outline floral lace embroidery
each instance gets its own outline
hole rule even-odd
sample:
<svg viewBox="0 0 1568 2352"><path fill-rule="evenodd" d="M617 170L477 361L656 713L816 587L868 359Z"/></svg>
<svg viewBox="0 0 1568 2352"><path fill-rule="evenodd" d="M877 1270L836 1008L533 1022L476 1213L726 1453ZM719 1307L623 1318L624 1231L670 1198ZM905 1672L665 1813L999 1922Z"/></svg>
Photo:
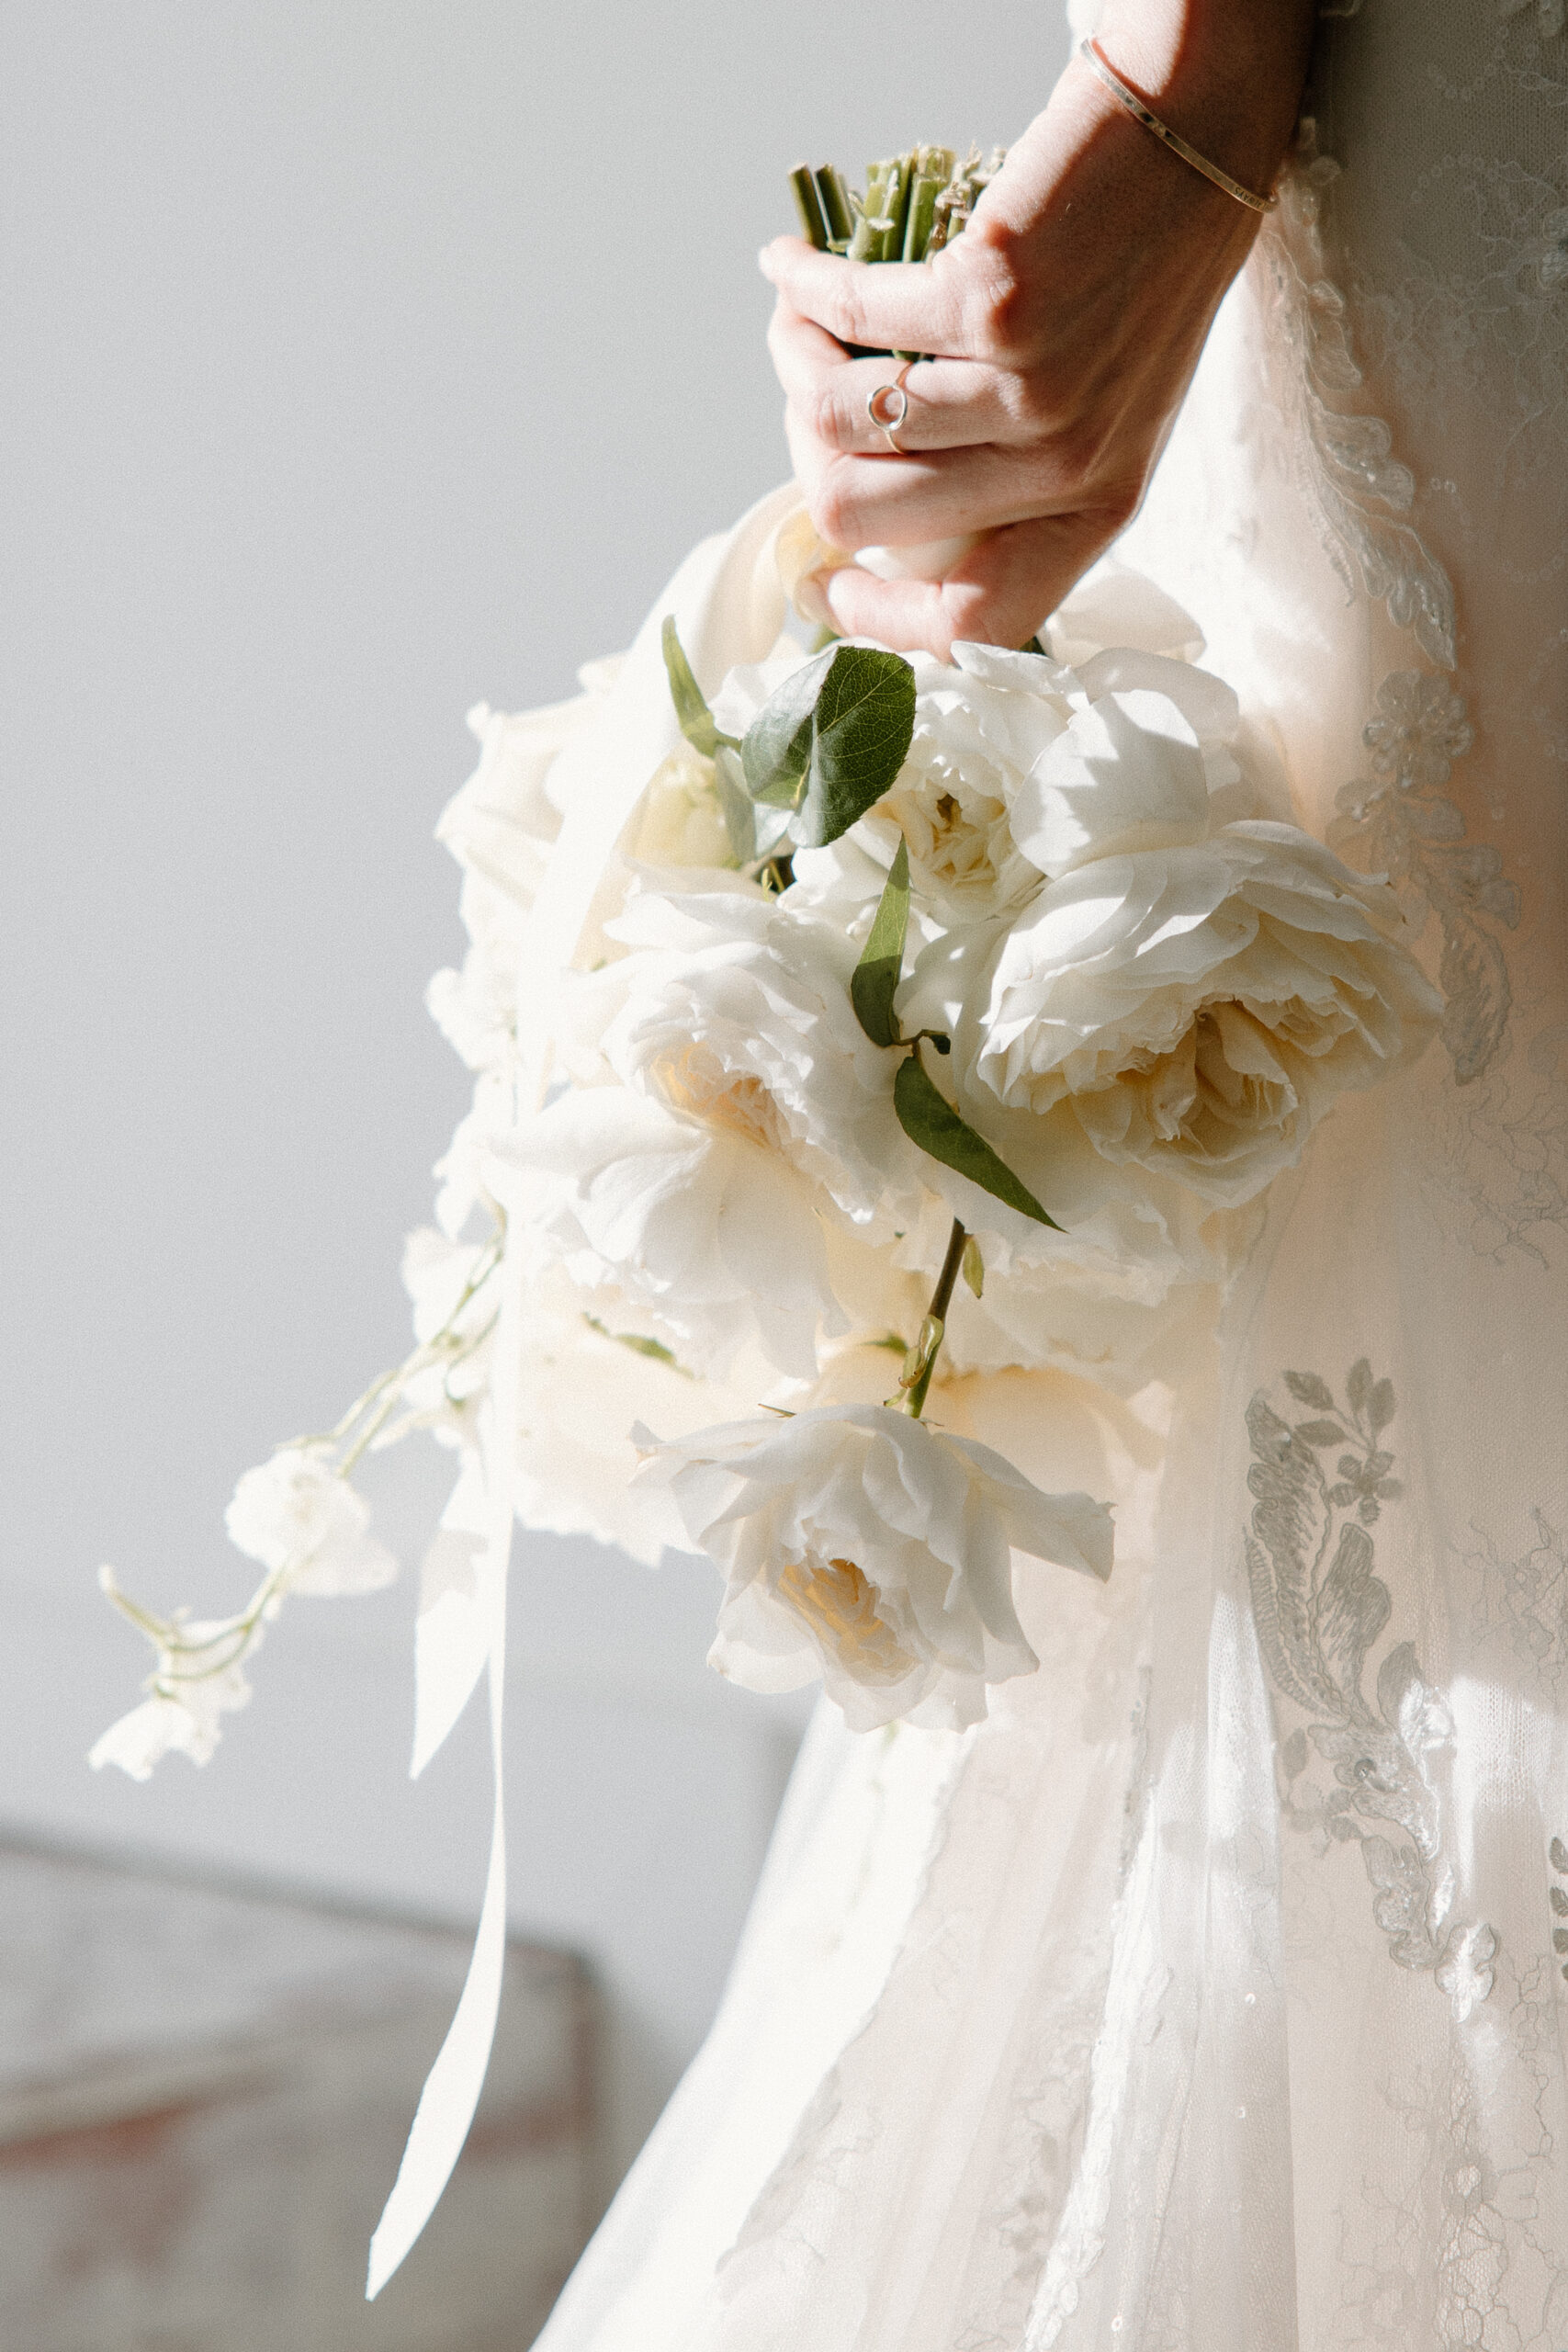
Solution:
<svg viewBox="0 0 1568 2352"><path fill-rule="evenodd" d="M1507 1650L1511 1670L1555 1702L1568 1686L1568 1553L1563 1535L1539 1507L1532 1513L1536 1540L1517 1559L1505 1559L1489 1538L1465 1558L1477 1588L1470 1628L1479 1658L1490 1651ZM1568 1896L1562 1906L1568 1913Z"/></svg>
<svg viewBox="0 0 1568 2352"><path fill-rule="evenodd" d="M1438 978L1447 999L1441 1029L1459 1084L1468 1084L1483 1072L1502 1043L1512 999L1506 959L1495 927L1516 928L1519 919L1518 888L1504 876L1498 850L1467 841L1465 820L1457 804L1443 793L1452 765L1474 742L1464 700L1439 675L1403 671L1384 679L1362 739L1370 753L1371 776L1343 786L1336 798L1340 814L1328 831L1330 845L1364 847L1371 869L1386 872L1419 923L1430 910L1439 921L1442 943Z"/></svg>
<svg viewBox="0 0 1568 2352"><path fill-rule="evenodd" d="M1288 356L1276 386L1298 447L1310 453L1305 492L1317 514L1323 545L1348 593L1354 594L1357 573L1369 596L1384 604L1396 626L1411 629L1427 657L1447 670L1454 667L1455 601L1448 576L1404 516L1415 503L1415 477L1392 455L1393 435L1383 419L1356 413L1343 405L1364 382L1348 332L1346 298L1326 274L1323 231L1323 194L1340 171L1333 158L1317 154L1315 125L1303 119L1293 165L1281 181L1280 207L1258 244L1269 304Z"/></svg>
<svg viewBox="0 0 1568 2352"><path fill-rule="evenodd" d="M1547 1238L1551 1228L1568 1229L1568 1022L1548 1017L1508 1062L1497 1059L1478 1084L1453 1092L1439 1105L1430 1136L1430 1159L1423 1179L1423 1193L1443 1229L1478 1256L1500 1264L1519 1254L1545 1269L1551 1261ZM1528 1008L1516 1003L1509 1025L1518 1030Z"/></svg>
<svg viewBox="0 0 1568 2352"><path fill-rule="evenodd" d="M1553 1951L1559 1957L1561 1975L1568 1979L1568 1887L1552 1883L1548 1890L1550 1906L1552 1916L1551 1939ZM1560 1878L1568 1880L1568 1849L1560 1837L1553 1836L1549 1845L1549 1859L1552 1871Z"/></svg>
<svg viewBox="0 0 1568 2352"><path fill-rule="evenodd" d="M1447 2060L1391 2074L1375 2087L1395 2130L1389 2145L1401 2152L1376 2187L1358 2180L1339 2207L1342 2300L1329 2342L1339 2352L1387 2352L1387 2347L1431 2344L1435 2352L1467 2352L1495 2344L1512 2352L1560 2352L1568 2318L1568 2277L1552 2186L1559 2164L1552 2087L1561 2077L1558 2035L1549 1970L1534 1958L1518 1973L1498 1962L1498 1986L1491 2004L1508 2059L1506 2073L1482 2089L1472 2056L1456 2032Z"/></svg>
<svg viewBox="0 0 1568 2352"><path fill-rule="evenodd" d="M1393 1388L1361 1359L1348 1372L1345 1408L1316 1374L1287 1372L1284 1384L1309 1418L1287 1422L1258 1392L1247 1413L1254 1459L1247 1481L1257 1500L1245 1546L1263 1657L1279 1690L1314 1719L1284 1740L1280 1753L1287 1818L1327 1842L1359 1842L1373 1896L1373 1913L1398 1966L1431 1972L1461 2022L1491 1991L1497 1939L1486 1922L1450 1922L1456 1876L1444 1856L1440 1804L1431 1762L1453 1743L1453 1722L1440 1694L1424 1680L1414 1645L1402 1641L1385 1655L1377 1671L1375 1708L1361 1688L1366 1660L1393 1611L1389 1587L1375 1573L1371 1526L1403 1493L1382 1435L1396 1414ZM1337 1787L1326 1792L1304 1779L1313 1749L1334 1768ZM1367 1821L1389 1822L1404 1838L1367 1829ZM1338 1452L1332 1476L1322 1459Z"/></svg>
<svg viewBox="0 0 1568 2352"><path fill-rule="evenodd" d="M1564 28L1565 14L1563 0L1498 0L1498 16L1505 20L1521 15L1530 7L1535 9L1541 36L1549 39L1561 34Z"/></svg>

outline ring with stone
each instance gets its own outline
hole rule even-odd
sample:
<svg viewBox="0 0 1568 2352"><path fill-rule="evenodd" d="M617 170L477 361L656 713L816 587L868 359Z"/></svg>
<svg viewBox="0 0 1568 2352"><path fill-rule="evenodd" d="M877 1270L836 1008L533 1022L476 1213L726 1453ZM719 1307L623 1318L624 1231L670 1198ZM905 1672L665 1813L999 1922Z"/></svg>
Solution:
<svg viewBox="0 0 1568 2352"><path fill-rule="evenodd" d="M879 386L867 397L866 410L870 423L881 432L894 454L907 454L896 436L908 417L909 402L904 381L914 361L907 361L893 382Z"/></svg>

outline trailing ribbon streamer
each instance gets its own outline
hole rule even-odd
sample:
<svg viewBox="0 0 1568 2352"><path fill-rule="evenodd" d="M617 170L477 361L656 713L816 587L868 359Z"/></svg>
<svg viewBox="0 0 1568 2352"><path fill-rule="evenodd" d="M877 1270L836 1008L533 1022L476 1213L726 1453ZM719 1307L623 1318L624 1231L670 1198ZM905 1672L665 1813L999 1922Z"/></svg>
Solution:
<svg viewBox="0 0 1568 2352"><path fill-rule="evenodd" d="M420 1653L414 1771L423 1770L461 1713L485 1657L488 1667L495 1803L490 1865L474 1951L453 2023L424 2086L398 2177L371 2243L367 2294L373 2300L417 2241L457 2162L480 2095L499 2012L505 1954L506 1899L502 1742L506 1589L513 1522L523 1283L518 1171L492 1154L486 1181L507 1214L492 1382L486 1427L487 1546L469 1609L447 1608ZM617 836L656 766L680 736L662 683L661 617L673 612L703 674L715 684L738 662L762 658L773 647L786 613L770 542L801 502L792 484L761 500L728 535L704 542L682 566L634 645L622 673L655 670L661 684L651 728L643 715L651 698L618 685L601 726L560 755L558 787L569 811L538 900L532 947L518 974L519 1006L553 1001L591 916L607 835ZM537 1109L550 1080L548 1060L527 1050L539 1022L518 1020L525 1067L520 1091Z"/></svg>
<svg viewBox="0 0 1568 2352"><path fill-rule="evenodd" d="M494 1804L491 1853L479 1924L467 1977L452 2025L425 2082L397 2178L370 2244L367 2298L373 2301L416 2242L446 2188L466 2140L485 2078L499 2011L505 1957L507 1897L502 1746L505 1675L506 1589L513 1537L523 1272L514 1216L509 1214L486 1444L489 1525L482 1599L489 1614L488 1668Z"/></svg>

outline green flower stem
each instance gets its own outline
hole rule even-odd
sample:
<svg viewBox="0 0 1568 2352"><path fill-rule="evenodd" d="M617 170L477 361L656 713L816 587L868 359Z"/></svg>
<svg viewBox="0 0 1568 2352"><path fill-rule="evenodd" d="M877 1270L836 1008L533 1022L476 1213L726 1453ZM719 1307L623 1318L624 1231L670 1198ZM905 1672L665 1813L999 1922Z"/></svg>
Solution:
<svg viewBox="0 0 1568 2352"><path fill-rule="evenodd" d="M818 251L827 251L829 243L829 231L823 217L816 179L810 168L803 164L791 171L790 179L805 237Z"/></svg>
<svg viewBox="0 0 1568 2352"><path fill-rule="evenodd" d="M858 214L848 251L848 257L856 261L869 262L879 258L884 223L863 209Z"/></svg>
<svg viewBox="0 0 1568 2352"><path fill-rule="evenodd" d="M893 159L886 167L888 173L886 198L881 209L885 222L881 253L875 257L884 262L902 259L906 220L910 193L911 158L904 156Z"/></svg>
<svg viewBox="0 0 1568 2352"><path fill-rule="evenodd" d="M944 182L922 173L914 180L909 201L902 254L906 262L923 262L934 221L936 202Z"/></svg>
<svg viewBox="0 0 1568 2352"><path fill-rule="evenodd" d="M847 246L854 235L855 222L847 189L836 167L829 164L818 168L815 176L818 196L830 246Z"/></svg>
<svg viewBox="0 0 1568 2352"><path fill-rule="evenodd" d="M913 1383L904 1392L903 1410L915 1419L921 1418L941 1348L948 1310L963 1263L967 1235L962 1222L954 1218L943 1263L931 1296L925 1329L935 1326L934 1344L920 1348L921 1365Z"/></svg>

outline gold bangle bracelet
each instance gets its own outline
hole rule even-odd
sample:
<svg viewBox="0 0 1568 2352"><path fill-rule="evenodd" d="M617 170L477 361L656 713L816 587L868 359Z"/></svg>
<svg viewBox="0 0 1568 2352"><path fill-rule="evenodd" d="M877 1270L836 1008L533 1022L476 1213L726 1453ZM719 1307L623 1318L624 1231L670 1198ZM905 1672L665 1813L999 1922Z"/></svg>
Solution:
<svg viewBox="0 0 1568 2352"><path fill-rule="evenodd" d="M1132 117L1191 167L1236 201L1260 214L1275 208L1280 200L1276 192L1262 198L1235 180L1220 167L1206 158L1156 116L1110 63L1092 37L1082 40L1077 54Z"/></svg>

